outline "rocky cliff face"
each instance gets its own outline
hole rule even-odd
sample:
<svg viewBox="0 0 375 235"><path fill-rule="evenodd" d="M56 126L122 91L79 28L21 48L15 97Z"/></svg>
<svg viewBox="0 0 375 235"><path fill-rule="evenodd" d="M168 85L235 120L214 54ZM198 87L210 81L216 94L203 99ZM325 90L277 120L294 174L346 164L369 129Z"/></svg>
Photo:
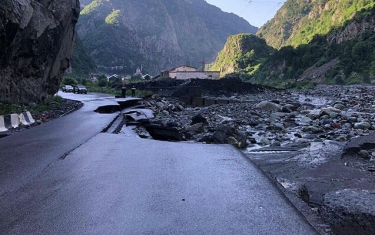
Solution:
<svg viewBox="0 0 375 235"><path fill-rule="evenodd" d="M142 64L143 72L157 75L161 70L170 69L182 64L186 64L200 68L203 60L213 61L218 52L223 46L228 36L240 33L255 33L257 28L250 25L243 19L233 14L225 13L218 8L208 4L202 0L139 0L135 1L125 0L110 0L106 1L98 0L83 0L81 4L87 4L82 11L77 27L77 31L88 53L92 56L100 71L111 73L123 73L132 74Z"/></svg>
<svg viewBox="0 0 375 235"><path fill-rule="evenodd" d="M0 7L0 99L4 101L9 101L15 103L27 103L32 102L41 103L47 100L57 92L64 72L69 66L75 35L75 25L78 19L80 9L78 0L2 0Z"/></svg>
<svg viewBox="0 0 375 235"><path fill-rule="evenodd" d="M327 42L331 43L336 43L338 44L357 38L366 31L371 31L375 32L375 19L371 17L365 17L363 18L358 20L354 20L341 30L334 31L327 36Z"/></svg>

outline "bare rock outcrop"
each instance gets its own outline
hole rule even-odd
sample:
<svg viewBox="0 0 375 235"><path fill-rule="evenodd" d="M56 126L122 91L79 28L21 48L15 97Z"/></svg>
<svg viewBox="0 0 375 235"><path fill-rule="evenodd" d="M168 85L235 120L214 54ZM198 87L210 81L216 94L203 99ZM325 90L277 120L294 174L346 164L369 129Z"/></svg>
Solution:
<svg viewBox="0 0 375 235"><path fill-rule="evenodd" d="M327 38L327 42L331 43L329 44L335 43L339 44L346 41L351 40L360 36L363 32L368 31L375 31L375 21L373 18L369 17L362 18L364 19L354 21L347 25L343 30L337 31L332 32Z"/></svg>
<svg viewBox="0 0 375 235"><path fill-rule="evenodd" d="M47 100L57 92L64 72L70 65L70 60L72 52L75 35L75 25L78 19L80 10L79 4L79 0L2 0L0 7L0 100L15 103L27 103L32 102L41 103Z"/></svg>

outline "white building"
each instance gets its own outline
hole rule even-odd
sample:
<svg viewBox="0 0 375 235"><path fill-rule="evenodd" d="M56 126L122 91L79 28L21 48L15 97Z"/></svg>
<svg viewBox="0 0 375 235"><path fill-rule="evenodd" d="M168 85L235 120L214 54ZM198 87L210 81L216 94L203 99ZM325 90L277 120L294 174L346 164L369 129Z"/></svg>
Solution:
<svg viewBox="0 0 375 235"><path fill-rule="evenodd" d="M180 66L175 68L174 68L169 71L169 77L172 78L176 78L177 71L178 72L192 72L197 71L197 69L193 67L187 66Z"/></svg>
<svg viewBox="0 0 375 235"><path fill-rule="evenodd" d="M114 75L107 75L106 77L108 82L116 80L118 77L118 75L116 74L112 74Z"/></svg>

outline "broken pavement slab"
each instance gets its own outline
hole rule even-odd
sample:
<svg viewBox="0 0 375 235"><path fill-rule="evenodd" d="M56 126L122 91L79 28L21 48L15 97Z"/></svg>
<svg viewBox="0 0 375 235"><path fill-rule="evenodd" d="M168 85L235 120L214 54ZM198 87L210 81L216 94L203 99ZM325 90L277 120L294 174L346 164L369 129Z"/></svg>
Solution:
<svg viewBox="0 0 375 235"><path fill-rule="evenodd" d="M343 150L343 156L349 156L353 154L359 154L361 150L374 150L371 152L374 152L375 146L375 134L373 133L366 136L361 136L357 138L354 138L349 141L348 141Z"/></svg>
<svg viewBox="0 0 375 235"><path fill-rule="evenodd" d="M324 206L321 210L322 215L331 221L331 227L334 234L339 234L346 235L353 234L352 231L356 231L356 234L366 235L375 234L375 229L373 225L375 222L375 207L374 203L375 199L375 190L367 190L355 188L346 189L335 191L325 194L324 199Z"/></svg>
<svg viewBox="0 0 375 235"><path fill-rule="evenodd" d="M152 110L150 109L130 109L123 112L123 113L126 118L129 117L135 121L146 121L150 119L154 118L154 115Z"/></svg>
<svg viewBox="0 0 375 235"><path fill-rule="evenodd" d="M142 101L143 100L142 98L128 97L126 98L116 98L115 101L120 105L121 109L122 109L134 106L140 102L138 101Z"/></svg>

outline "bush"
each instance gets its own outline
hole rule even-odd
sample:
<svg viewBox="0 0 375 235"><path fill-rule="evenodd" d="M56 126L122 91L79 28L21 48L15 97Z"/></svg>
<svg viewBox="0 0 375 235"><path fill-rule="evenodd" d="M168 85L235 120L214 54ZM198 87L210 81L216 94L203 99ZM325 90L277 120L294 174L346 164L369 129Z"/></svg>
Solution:
<svg viewBox="0 0 375 235"><path fill-rule="evenodd" d="M363 79L362 79L364 83L369 84L371 84L371 80L369 75L367 74L366 73L363 77Z"/></svg>
<svg viewBox="0 0 375 235"><path fill-rule="evenodd" d="M336 76L335 79L335 84L338 85L344 85L345 83L345 82L341 76Z"/></svg>
<svg viewBox="0 0 375 235"><path fill-rule="evenodd" d="M98 81L97 85L100 87L104 87L107 86L107 78L103 75L102 75L98 77Z"/></svg>
<svg viewBox="0 0 375 235"><path fill-rule="evenodd" d="M62 103L63 99L61 96L56 95L54 96L53 97L53 101L58 103Z"/></svg>

